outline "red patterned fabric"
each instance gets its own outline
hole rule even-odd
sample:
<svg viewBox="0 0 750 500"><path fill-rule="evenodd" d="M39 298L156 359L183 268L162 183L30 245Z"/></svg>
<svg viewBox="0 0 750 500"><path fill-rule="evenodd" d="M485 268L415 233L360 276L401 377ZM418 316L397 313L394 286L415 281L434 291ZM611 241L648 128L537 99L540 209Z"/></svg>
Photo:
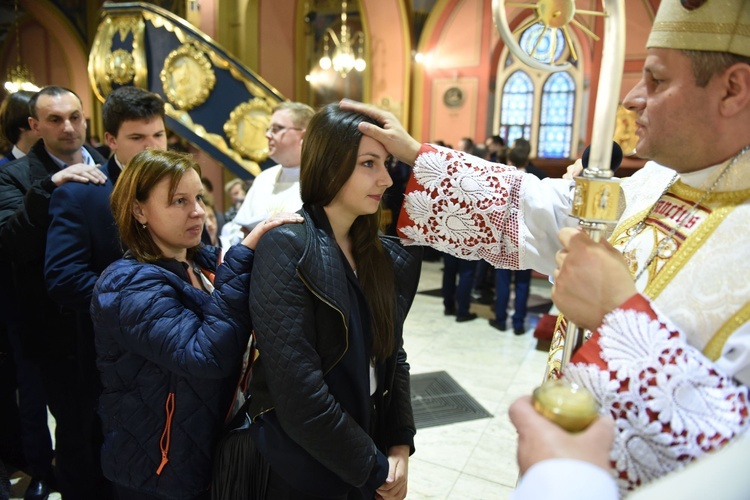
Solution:
<svg viewBox="0 0 750 500"><path fill-rule="evenodd" d="M405 193L404 209L399 217L398 230L400 236L412 242L427 245L460 258L473 260L483 259L496 267L519 269L524 248L520 243L523 228L519 228L519 221L523 218L516 216L521 210L520 200L524 174L508 166L492 163L470 155L425 143L421 148Z"/></svg>
<svg viewBox="0 0 750 500"><path fill-rule="evenodd" d="M602 325L574 355L563 377L590 389L605 411L615 419L617 430L611 458L613 469L623 492L648 482L722 447L730 440L746 431L750 422L748 418L748 388L735 383L733 379L720 372L700 351L687 344L684 334L662 316L652 303L644 296L637 294L620 307L606 316Z"/></svg>

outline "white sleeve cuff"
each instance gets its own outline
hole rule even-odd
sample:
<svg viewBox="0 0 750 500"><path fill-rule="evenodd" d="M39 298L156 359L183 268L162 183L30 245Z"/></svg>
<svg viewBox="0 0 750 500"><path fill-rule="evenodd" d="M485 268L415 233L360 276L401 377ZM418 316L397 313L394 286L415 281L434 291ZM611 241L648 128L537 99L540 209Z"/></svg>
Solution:
<svg viewBox="0 0 750 500"><path fill-rule="evenodd" d="M549 459L538 463L531 467L521 479L516 489L511 495L511 500L527 500L547 498L558 500L617 500L619 496L614 478L605 470L587 462L571 459Z"/></svg>

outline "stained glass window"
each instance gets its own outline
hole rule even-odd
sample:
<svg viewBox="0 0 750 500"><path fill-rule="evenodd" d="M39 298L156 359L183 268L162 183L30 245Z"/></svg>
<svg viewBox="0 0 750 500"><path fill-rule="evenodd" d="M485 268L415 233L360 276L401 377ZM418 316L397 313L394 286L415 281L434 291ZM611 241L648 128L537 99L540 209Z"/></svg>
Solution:
<svg viewBox="0 0 750 500"><path fill-rule="evenodd" d="M523 30L519 38L519 45L527 53L546 64L552 59L559 62L566 61L571 65L563 71L550 73L545 71L531 70L506 48L498 63L498 83L493 130L510 144L522 137L530 141L532 145L531 158L567 159L578 154L577 146L585 135L585 128L580 126L582 107L581 101L585 98L581 61L577 63L571 60L571 46L577 46L577 37L567 41L561 29L546 29L542 24L536 23ZM582 53L579 46L577 52Z"/></svg>
<svg viewBox="0 0 750 500"><path fill-rule="evenodd" d="M542 94L538 148L537 156L543 158L568 158L570 154L574 114L575 94L575 84L573 78L567 72L558 72L551 75L544 84Z"/></svg>
<svg viewBox="0 0 750 500"><path fill-rule="evenodd" d="M499 135L505 139L507 144L511 144L516 139L520 137L530 140L533 115L534 91L534 86L530 77L523 70L516 70L507 80L503 88L503 94L501 108L501 124Z"/></svg>
<svg viewBox="0 0 750 500"><path fill-rule="evenodd" d="M520 41L520 46L525 52L541 62L548 63L554 60L558 60L562 55L565 45L564 36L561 29L555 29L545 28L543 24L537 23L525 30L521 36Z"/></svg>

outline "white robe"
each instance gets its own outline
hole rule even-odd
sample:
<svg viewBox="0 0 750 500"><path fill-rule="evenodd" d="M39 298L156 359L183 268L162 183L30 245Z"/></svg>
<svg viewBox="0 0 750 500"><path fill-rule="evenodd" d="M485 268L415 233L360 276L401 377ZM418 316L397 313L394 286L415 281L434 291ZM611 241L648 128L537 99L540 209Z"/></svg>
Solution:
<svg viewBox="0 0 750 500"><path fill-rule="evenodd" d="M687 344L685 362L701 366L691 381L691 370L678 375L685 385L674 384L674 393L659 398L643 397L635 403L645 406L623 418L646 418L646 405L663 405L656 411L650 408L651 418L666 420L684 418L693 419L702 410L712 417L709 431L720 425L718 436L729 439L747 429L747 386L750 382L750 211L750 153L744 154L727 172L706 199L701 199L719 175L726 163L679 177L674 171L651 162L621 184L625 207L610 240L627 257L634 275L640 274L635 288L654 303L640 308L649 311L650 317L619 309L610 315L607 333L610 343L604 354L608 362L617 363L610 338L649 339L653 331L671 332L670 349L681 352L675 343ZM413 243L429 245L466 259L484 259L496 266L515 269L532 268L549 275L555 268L554 253L561 248L556 235L561 228L575 226L579 222L570 216L574 183L560 179L540 179L503 165L493 164L461 152L425 145L417 158L405 201L400 233ZM687 443L666 437L660 426L655 437L631 422L621 421L617 427L625 445L615 447L612 457L620 477L628 476L624 487L631 487L659 476L704 453L693 434ZM647 458L660 440L673 458L683 451L686 459L673 460L666 466L655 462L651 468L638 461ZM607 382L592 373L586 380L586 365L576 372L578 381L598 391L604 408L616 408L597 384ZM654 359L636 359L629 374L643 370ZM682 388L688 387L698 399L686 405ZM633 434L648 444L638 451L633 448ZM670 232L674 238L657 253L653 251ZM706 383L704 377L714 369L719 375ZM559 355L559 346L553 340L553 355ZM588 365L588 372L600 370L601 366ZM677 429L682 421L671 421ZM745 385L738 387L731 377ZM723 398L733 404L722 405Z"/></svg>
<svg viewBox="0 0 750 500"><path fill-rule="evenodd" d="M234 220L224 225L221 236L223 248L228 248L232 245L239 243L243 238L242 227L250 230L259 222L271 216L281 212L295 212L301 209L303 204L301 198L299 184L299 167L293 168L284 168L279 164L262 171L254 180Z"/></svg>

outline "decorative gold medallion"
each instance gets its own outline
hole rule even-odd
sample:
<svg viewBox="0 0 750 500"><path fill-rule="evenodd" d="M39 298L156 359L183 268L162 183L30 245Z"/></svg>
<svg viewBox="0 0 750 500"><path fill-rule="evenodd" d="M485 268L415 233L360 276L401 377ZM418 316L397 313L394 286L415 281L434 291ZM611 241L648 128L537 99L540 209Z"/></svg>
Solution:
<svg viewBox="0 0 750 500"><path fill-rule="evenodd" d="M185 44L172 51L165 60L160 76L164 92L169 101L180 109L189 110L204 103L212 91L216 81L216 77L210 62L204 53L192 44Z"/></svg>
<svg viewBox="0 0 750 500"><path fill-rule="evenodd" d="M97 30L89 57L88 70L91 87L99 100L103 102L108 94L113 90L113 85L121 85L132 84L141 88L148 88L144 37L145 25L141 15L128 13L123 15L114 15L103 20ZM112 49L115 42L123 48ZM128 40L130 33L133 37Z"/></svg>
<svg viewBox="0 0 750 500"><path fill-rule="evenodd" d="M135 75L135 62L131 53L123 49L118 49L105 56L105 64L107 77L113 82L119 85L124 85L130 83L133 79Z"/></svg>
<svg viewBox="0 0 750 500"><path fill-rule="evenodd" d="M676 243L671 236L663 240L660 243L657 250L657 254L659 258L664 259L668 259L672 257L678 248Z"/></svg>
<svg viewBox="0 0 750 500"><path fill-rule="evenodd" d="M265 136L265 132L270 123L272 108L264 99L254 98L250 101L240 104L231 112L229 119L224 125L223 129L230 141L231 146L241 154L257 162L265 160L268 154L268 142Z"/></svg>

